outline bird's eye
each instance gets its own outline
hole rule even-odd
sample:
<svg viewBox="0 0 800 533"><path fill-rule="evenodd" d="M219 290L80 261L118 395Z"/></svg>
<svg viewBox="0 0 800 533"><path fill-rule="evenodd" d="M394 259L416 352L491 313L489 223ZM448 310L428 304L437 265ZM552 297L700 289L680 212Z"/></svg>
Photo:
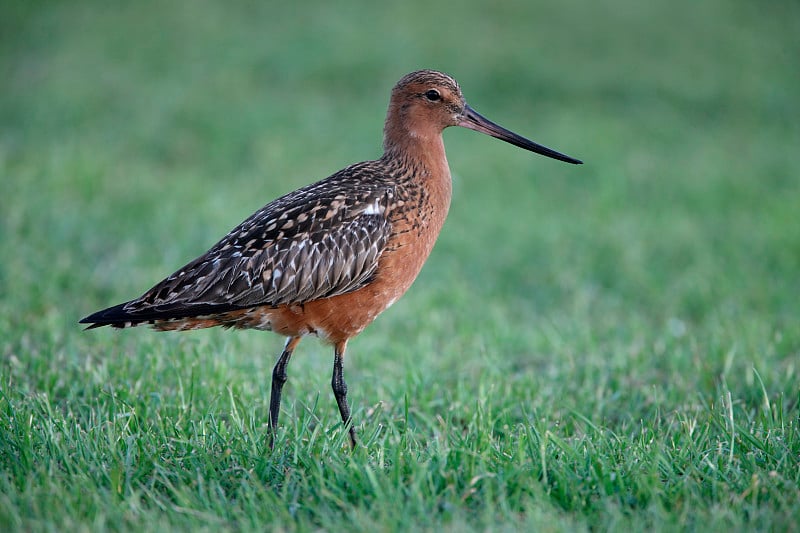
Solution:
<svg viewBox="0 0 800 533"><path fill-rule="evenodd" d="M429 100L430 101L437 101L441 100L441 97L440 92L434 89L430 89L424 93L425 98Z"/></svg>

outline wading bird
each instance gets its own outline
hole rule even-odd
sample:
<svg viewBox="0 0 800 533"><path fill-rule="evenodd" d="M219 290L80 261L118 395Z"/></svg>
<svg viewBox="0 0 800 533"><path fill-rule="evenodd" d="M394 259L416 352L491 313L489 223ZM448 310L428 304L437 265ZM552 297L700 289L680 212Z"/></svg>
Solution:
<svg viewBox="0 0 800 533"><path fill-rule="evenodd" d="M582 162L530 141L486 119L467 105L457 82L451 76L432 70L420 70L404 76L393 88L384 127L383 154L379 159L354 164L316 183L304 187L272 201L241 223L205 253L133 300L97 312L79 321L90 325L87 329L105 326L123 328L146 324L158 330L189 330L216 326L274 331L288 338L273 370L269 418L270 434L274 436L278 421L282 390L290 357L303 336L313 334L334 346L332 389L352 445L356 444L343 373L343 364L347 343L408 290L430 253L445 220L451 199L451 178L441 133L446 127L459 126L481 132L530 151L573 164Z"/></svg>

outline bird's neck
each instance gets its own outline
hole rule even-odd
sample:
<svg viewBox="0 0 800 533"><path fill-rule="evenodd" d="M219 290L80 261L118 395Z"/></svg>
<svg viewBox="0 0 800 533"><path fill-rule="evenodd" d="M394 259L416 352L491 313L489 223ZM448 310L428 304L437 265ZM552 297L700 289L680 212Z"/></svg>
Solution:
<svg viewBox="0 0 800 533"><path fill-rule="evenodd" d="M409 179L417 182L431 193L437 196L445 209L449 206L451 191L451 176L441 132L429 135L404 133L403 135L394 135L396 131L386 131L384 138L384 150L383 159L400 167L404 176L400 179Z"/></svg>
<svg viewBox="0 0 800 533"><path fill-rule="evenodd" d="M423 121L416 121L407 116L400 110L390 107L384 129L384 136L383 143L384 153L383 158L400 162L409 168L416 168L422 170L425 175L435 181L446 181L449 189L450 179L450 171L446 156L441 129Z"/></svg>
<svg viewBox="0 0 800 533"><path fill-rule="evenodd" d="M400 171L398 178L412 188L419 187L425 190L423 195L435 214L430 222L434 237L440 230L449 209L452 191L451 175L443 143L441 126L430 121L429 117L419 114L418 109L403 106L393 99L390 103L385 123L383 145L384 151L383 160Z"/></svg>
<svg viewBox="0 0 800 533"><path fill-rule="evenodd" d="M389 167L397 169L393 172L397 185L405 191L406 207L424 214L420 220L421 225L417 252L423 262L430 252L440 231L443 226L448 213L452 195L451 175L445 153L441 133L429 139L405 136L398 142L388 142L385 138L383 159Z"/></svg>

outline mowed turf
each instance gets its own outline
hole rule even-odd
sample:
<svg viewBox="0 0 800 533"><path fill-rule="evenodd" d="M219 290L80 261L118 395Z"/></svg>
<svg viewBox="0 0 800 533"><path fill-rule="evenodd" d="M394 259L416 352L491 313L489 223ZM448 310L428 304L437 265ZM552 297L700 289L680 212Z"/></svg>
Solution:
<svg viewBox="0 0 800 533"><path fill-rule="evenodd" d="M346 2L280 6L254 2L5 3L0 13L0 527L4 531L194 530L510 531L653 530L782 531L795 529L800 510L800 86L800 7L795 3L620 1L608 4L511 2L504 4L404 2L394 7ZM438 68L456 76L473 108L516 132L587 162L577 167L542 158L465 129L444 132L454 180L453 206L437 247L410 292L351 343L344 369L361 445L351 453L329 387L333 351L312 338L301 342L289 367L281 429L273 451L267 441L269 380L283 340L269 333L220 331L160 334L146 329L82 331L76 321L93 311L134 297L200 253L265 202L357 161L378 157L389 88L404 74L419 68Z"/></svg>

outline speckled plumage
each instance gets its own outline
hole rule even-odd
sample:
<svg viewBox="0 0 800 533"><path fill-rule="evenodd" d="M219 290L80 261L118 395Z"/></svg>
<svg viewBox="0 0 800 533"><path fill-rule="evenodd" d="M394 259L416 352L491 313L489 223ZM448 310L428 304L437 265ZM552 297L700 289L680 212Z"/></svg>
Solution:
<svg viewBox="0 0 800 533"><path fill-rule="evenodd" d="M325 179L272 201L239 225L203 255L183 267L138 298L98 312L80 320L91 328L107 325L122 328L146 323L159 330L182 330L216 326L272 330L289 337L273 373L270 425L273 431L277 423L281 392L290 356L302 335L315 334L335 345L332 385L343 422L350 418L342 367L347 341L361 331L410 287L428 256L443 225L450 204L451 182L441 134L447 126L461 126L483 132L525 149L575 164L580 162L536 144L489 121L467 106L456 81L438 71L424 70L405 75L393 89L384 129L384 155L379 159L351 165ZM349 427L352 444L356 444L353 428Z"/></svg>
<svg viewBox="0 0 800 533"><path fill-rule="evenodd" d="M307 302L348 293L363 287L374 279L379 259L391 242L402 233L421 233L423 226L413 218L415 214L429 210L427 193L413 178L417 171L414 165L404 165L391 157L352 165L317 183L301 188L269 203L235 228L202 256L189 263L136 299L103 311L89 318L117 327L147 323L159 329L194 329L211 325L263 329L272 328L255 326L251 314L235 312L261 307L299 306Z"/></svg>

